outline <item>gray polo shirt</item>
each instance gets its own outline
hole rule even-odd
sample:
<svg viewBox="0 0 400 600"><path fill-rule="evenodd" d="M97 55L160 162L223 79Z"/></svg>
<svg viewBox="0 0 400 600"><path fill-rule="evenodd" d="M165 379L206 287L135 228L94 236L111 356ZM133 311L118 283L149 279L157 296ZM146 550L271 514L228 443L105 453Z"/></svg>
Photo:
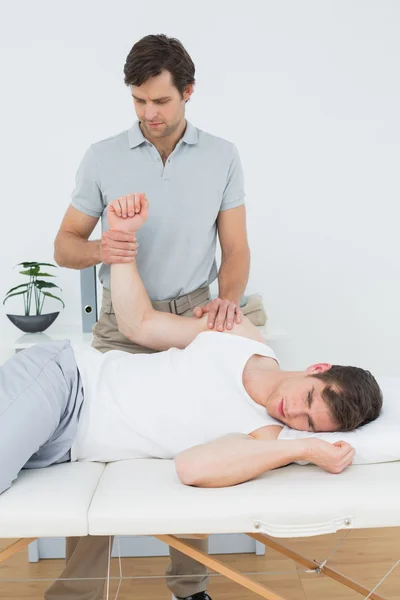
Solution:
<svg viewBox="0 0 400 600"><path fill-rule="evenodd" d="M91 145L85 154L77 173L75 188L72 195L72 206L88 215L101 218L103 232L108 229L106 209L109 202L123 195L144 191L149 201L149 219L136 235L140 246L137 259L137 266L151 300L165 300L188 293L215 280L217 273L215 258L217 229L216 220L220 211L231 209L244 204L243 174L238 152L232 143L204 132L188 123L184 134L164 166L158 151L143 135L137 121L130 129L115 136ZM110 267L102 264L99 274L100 280L105 287L110 288Z"/></svg>

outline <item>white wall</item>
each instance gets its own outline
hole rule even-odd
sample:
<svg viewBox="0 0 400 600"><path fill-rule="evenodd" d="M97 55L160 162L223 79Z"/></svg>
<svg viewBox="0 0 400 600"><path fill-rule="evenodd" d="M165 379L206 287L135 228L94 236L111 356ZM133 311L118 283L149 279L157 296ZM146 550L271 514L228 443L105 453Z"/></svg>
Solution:
<svg viewBox="0 0 400 600"><path fill-rule="evenodd" d="M277 345L285 366L301 368L316 360L359 364L380 373L400 373L399 172L400 138L400 3L395 1L309 0L212 1L190 2L155 0L143 3L121 0L20 1L13 3L0 1L0 86L1 90L0 143L2 210L0 297L10 287L20 282L12 266L22 260L52 261L52 243L73 188L75 171L88 144L130 127L135 116L121 70L132 44L145 34L163 32L183 40L197 67L197 89L188 108L188 119L201 128L236 142L245 168L252 264L249 292L262 292L271 321L289 329L290 339ZM80 324L79 273L61 269L58 278L67 307L58 320L59 328ZM15 331L2 310L0 332Z"/></svg>

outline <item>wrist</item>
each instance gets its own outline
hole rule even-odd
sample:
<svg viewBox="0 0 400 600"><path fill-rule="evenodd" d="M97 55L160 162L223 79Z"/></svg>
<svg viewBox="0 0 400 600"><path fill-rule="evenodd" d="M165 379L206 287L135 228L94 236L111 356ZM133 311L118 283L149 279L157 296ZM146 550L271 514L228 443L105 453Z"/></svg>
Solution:
<svg viewBox="0 0 400 600"><path fill-rule="evenodd" d="M237 294L232 293L228 290L229 291L220 290L218 296L219 298L225 300L229 300L227 301L234 302L239 308L241 300L242 296L238 296Z"/></svg>
<svg viewBox="0 0 400 600"><path fill-rule="evenodd" d="M312 438L306 438L304 439L292 440L294 445L295 461L307 461L312 462Z"/></svg>
<svg viewBox="0 0 400 600"><path fill-rule="evenodd" d="M95 240L94 245L94 250L95 254L94 259L96 260L96 264L104 262L104 259L102 249L102 241L100 238L99 240Z"/></svg>
<svg viewBox="0 0 400 600"><path fill-rule="evenodd" d="M271 443L276 444L277 455L279 458L279 462L280 466L286 465L300 461L308 461L311 459L307 458L307 453L306 449L305 444L302 444L303 440L279 440L279 439ZM267 448L271 442L266 441L265 443Z"/></svg>

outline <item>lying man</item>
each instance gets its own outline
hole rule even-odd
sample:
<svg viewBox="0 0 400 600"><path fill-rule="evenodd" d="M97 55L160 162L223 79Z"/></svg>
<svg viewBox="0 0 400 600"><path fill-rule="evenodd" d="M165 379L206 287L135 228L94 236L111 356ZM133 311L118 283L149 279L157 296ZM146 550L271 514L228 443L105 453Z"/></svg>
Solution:
<svg viewBox="0 0 400 600"><path fill-rule="evenodd" d="M302 460L311 462L332 473L338 473L351 464L355 450L346 442L328 443L318 439L278 440L283 425L309 431L347 431L378 418L382 404L382 395L376 380L369 372L359 368L317 364L302 372L282 371L272 350L265 345L258 329L245 319L228 333L208 331L206 318L190 318L154 311L134 262L111 265L111 292L120 331L136 343L162 351L157 354L131 354L115 350L105 354L86 346L73 346L67 341L38 345L17 354L4 364L0 371L0 493L9 487L22 468L37 468L72 460L102 461L106 462L140 457L175 458L178 476L184 484L207 487L228 486L244 482L266 471ZM142 194L129 201L123 197L108 206L110 229L134 233L146 222L148 211L147 200Z"/></svg>

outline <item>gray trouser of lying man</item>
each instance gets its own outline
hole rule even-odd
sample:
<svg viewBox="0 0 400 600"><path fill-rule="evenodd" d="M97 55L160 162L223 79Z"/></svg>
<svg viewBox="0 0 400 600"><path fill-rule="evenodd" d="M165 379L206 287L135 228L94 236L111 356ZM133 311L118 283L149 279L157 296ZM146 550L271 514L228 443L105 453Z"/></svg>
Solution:
<svg viewBox="0 0 400 600"><path fill-rule="evenodd" d="M16 354L0 367L0 494L9 488L22 468L40 468L70 460L70 450L76 435L80 410L84 399L81 378L75 360L74 354L69 341L65 340L34 346Z"/></svg>

